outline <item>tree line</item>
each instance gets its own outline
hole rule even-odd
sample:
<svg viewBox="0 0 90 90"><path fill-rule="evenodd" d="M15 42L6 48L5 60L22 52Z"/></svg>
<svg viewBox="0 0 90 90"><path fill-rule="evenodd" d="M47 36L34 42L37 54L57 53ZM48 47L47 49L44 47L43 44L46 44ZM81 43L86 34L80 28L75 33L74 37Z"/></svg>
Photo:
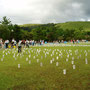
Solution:
<svg viewBox="0 0 90 90"><path fill-rule="evenodd" d="M0 38L2 38L4 40L9 39L7 40L12 40L12 38L13 38L18 41L21 40L27 40L25 39L38 41L40 40L51 41L60 40L64 40L68 41L71 40L75 40L79 39L79 40L83 39L90 40L90 31L87 31L87 32L82 28L84 27L80 27L79 29L74 28L72 29L64 29L56 24L52 23L45 24L41 24L32 26L28 26L24 27L23 25L21 26L16 24L12 24L9 18L8 20L6 16L4 16L2 20L0 22Z"/></svg>

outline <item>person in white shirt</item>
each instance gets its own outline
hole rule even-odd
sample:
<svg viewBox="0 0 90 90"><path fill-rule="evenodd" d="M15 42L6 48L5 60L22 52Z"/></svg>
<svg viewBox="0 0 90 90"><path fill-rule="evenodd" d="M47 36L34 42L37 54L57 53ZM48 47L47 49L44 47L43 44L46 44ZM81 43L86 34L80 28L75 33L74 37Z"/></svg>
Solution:
<svg viewBox="0 0 90 90"><path fill-rule="evenodd" d="M9 40L5 40L5 48L8 48L9 42Z"/></svg>

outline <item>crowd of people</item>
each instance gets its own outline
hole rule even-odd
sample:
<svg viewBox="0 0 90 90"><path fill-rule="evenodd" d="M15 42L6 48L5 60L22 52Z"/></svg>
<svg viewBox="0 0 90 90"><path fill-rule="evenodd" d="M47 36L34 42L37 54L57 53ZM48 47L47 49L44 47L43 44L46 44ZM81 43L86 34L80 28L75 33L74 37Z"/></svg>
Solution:
<svg viewBox="0 0 90 90"><path fill-rule="evenodd" d="M35 46L36 44L41 45L45 44L44 43L44 40L40 40L39 42L32 40L19 40L18 42L14 39L12 39L12 41L7 40L3 41L0 37L0 47L3 48L14 48L18 47L19 51L18 52L22 51L21 50L21 46L22 48L26 47L29 48L31 46Z"/></svg>
<svg viewBox="0 0 90 90"><path fill-rule="evenodd" d="M58 44L63 43L67 43L67 41L61 40L57 41L49 42L42 40L38 41L30 40L19 40L18 42L14 39L10 40L12 41L7 40L3 41L1 37L0 39L0 48L14 48L18 47L18 52L21 52L21 48L25 48L23 47L29 48L31 46L39 45L43 45L49 43L54 43L52 44L56 43L60 43ZM72 40L68 42L74 43L73 44L81 42L78 40Z"/></svg>
<svg viewBox="0 0 90 90"><path fill-rule="evenodd" d="M1 37L0 40L0 48L7 48L5 49L10 48L16 48L17 46L18 50L18 53L21 52L21 48L27 47L28 48L31 46L35 46L36 44L43 45L44 44L44 40L39 40L41 41L37 42L33 40L19 40L18 42L14 39L12 39L12 41L7 40L3 41Z"/></svg>
<svg viewBox="0 0 90 90"><path fill-rule="evenodd" d="M32 40L19 40L18 42L14 39L12 39L12 41L7 40L3 41L4 40L0 39L0 47L7 48L11 48L9 47L13 48L15 45L15 47L19 44L21 43L22 46L25 47L23 46L28 47L31 45L33 46L36 45L38 42L38 44L43 45L44 44L44 40L40 40L39 42Z"/></svg>
<svg viewBox="0 0 90 90"><path fill-rule="evenodd" d="M18 44L21 44L22 47L28 47L32 45L32 46L39 45L43 45L49 43L60 43L58 44L62 43L66 43L68 42L63 40L56 41L50 42L49 42L42 40L38 41L30 40L19 40L18 42L14 39L10 40L12 41L7 40L3 41L1 37L0 39L0 47L5 48L13 48L18 47ZM72 41L68 41L69 42L73 43L73 44L81 42L78 40L70 40ZM86 42L85 39L84 41Z"/></svg>

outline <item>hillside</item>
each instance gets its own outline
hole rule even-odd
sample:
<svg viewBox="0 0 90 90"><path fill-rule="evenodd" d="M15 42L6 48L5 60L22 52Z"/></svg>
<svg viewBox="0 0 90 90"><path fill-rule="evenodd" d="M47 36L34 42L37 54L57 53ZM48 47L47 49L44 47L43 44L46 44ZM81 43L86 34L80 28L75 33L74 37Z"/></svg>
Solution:
<svg viewBox="0 0 90 90"><path fill-rule="evenodd" d="M60 23L55 26L63 29L82 29L86 31L90 31L90 22L83 22L79 21L81 22L72 22Z"/></svg>
<svg viewBox="0 0 90 90"><path fill-rule="evenodd" d="M31 30L38 27L39 26L41 25L39 24L24 24L22 25L18 25L22 28L20 29L23 29L30 32Z"/></svg>
<svg viewBox="0 0 90 90"><path fill-rule="evenodd" d="M22 25L18 25L21 27L27 27L38 26L42 24L24 24Z"/></svg>
<svg viewBox="0 0 90 90"><path fill-rule="evenodd" d="M82 31L82 29L86 31L90 31L90 22L85 21L87 22L85 22L79 21L77 22L71 22L59 23L55 25L56 27L61 28L64 30L69 29L69 30L72 29L81 29ZM44 24L24 24L19 26L22 27L25 29L29 28L30 29L37 28L35 27L42 26Z"/></svg>

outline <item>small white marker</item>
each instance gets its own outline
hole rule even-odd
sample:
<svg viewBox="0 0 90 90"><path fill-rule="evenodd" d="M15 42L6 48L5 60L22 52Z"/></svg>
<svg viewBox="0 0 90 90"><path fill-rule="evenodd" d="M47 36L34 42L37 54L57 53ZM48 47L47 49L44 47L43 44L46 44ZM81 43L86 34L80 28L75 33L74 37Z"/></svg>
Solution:
<svg viewBox="0 0 90 90"><path fill-rule="evenodd" d="M68 62L68 58L67 57L66 62Z"/></svg>
<svg viewBox="0 0 90 90"><path fill-rule="evenodd" d="M43 65L42 61L40 64L41 68Z"/></svg>
<svg viewBox="0 0 90 90"><path fill-rule="evenodd" d="M33 59L37 58L35 57L34 55Z"/></svg>
<svg viewBox="0 0 90 90"><path fill-rule="evenodd" d="M58 54L58 52L55 53Z"/></svg>
<svg viewBox="0 0 90 90"><path fill-rule="evenodd" d="M70 62L73 64L74 64L74 61Z"/></svg>
<svg viewBox="0 0 90 90"><path fill-rule="evenodd" d="M1 58L1 61L3 61L3 58Z"/></svg>
<svg viewBox="0 0 90 90"><path fill-rule="evenodd" d="M7 56L7 53L6 54Z"/></svg>
<svg viewBox="0 0 90 90"><path fill-rule="evenodd" d="M52 64L52 60L50 60L50 64Z"/></svg>
<svg viewBox="0 0 90 90"><path fill-rule="evenodd" d="M18 68L20 68L20 64L18 64Z"/></svg>
<svg viewBox="0 0 90 90"><path fill-rule="evenodd" d="M58 60L59 56L58 58L58 55L56 59Z"/></svg>
<svg viewBox="0 0 90 90"><path fill-rule="evenodd" d="M60 63L56 62L56 66L60 65L58 64Z"/></svg>
<svg viewBox="0 0 90 90"><path fill-rule="evenodd" d="M88 63L88 61L86 57L85 62L87 65Z"/></svg>
<svg viewBox="0 0 90 90"><path fill-rule="evenodd" d="M77 66L73 65L73 69L77 68L75 67Z"/></svg>
<svg viewBox="0 0 90 90"><path fill-rule="evenodd" d="M31 60L29 60L29 64L31 64Z"/></svg>
<svg viewBox="0 0 90 90"><path fill-rule="evenodd" d="M29 55L29 59L31 56L32 55Z"/></svg>
<svg viewBox="0 0 90 90"><path fill-rule="evenodd" d="M74 57L72 57L72 60L74 60Z"/></svg>
<svg viewBox="0 0 90 90"><path fill-rule="evenodd" d="M26 58L26 61L28 61L28 58Z"/></svg>
<svg viewBox="0 0 90 90"><path fill-rule="evenodd" d="M66 69L63 69L63 73L65 76L66 72Z"/></svg>
<svg viewBox="0 0 90 90"><path fill-rule="evenodd" d="M54 61L54 58L51 60Z"/></svg>
<svg viewBox="0 0 90 90"><path fill-rule="evenodd" d="M69 54L67 56L69 59Z"/></svg>
<svg viewBox="0 0 90 90"><path fill-rule="evenodd" d="M87 56L87 52L86 55L84 56Z"/></svg>
<svg viewBox="0 0 90 90"><path fill-rule="evenodd" d="M37 64L39 61L39 59L37 59Z"/></svg>
<svg viewBox="0 0 90 90"><path fill-rule="evenodd" d="M4 59L4 54L3 57Z"/></svg>

